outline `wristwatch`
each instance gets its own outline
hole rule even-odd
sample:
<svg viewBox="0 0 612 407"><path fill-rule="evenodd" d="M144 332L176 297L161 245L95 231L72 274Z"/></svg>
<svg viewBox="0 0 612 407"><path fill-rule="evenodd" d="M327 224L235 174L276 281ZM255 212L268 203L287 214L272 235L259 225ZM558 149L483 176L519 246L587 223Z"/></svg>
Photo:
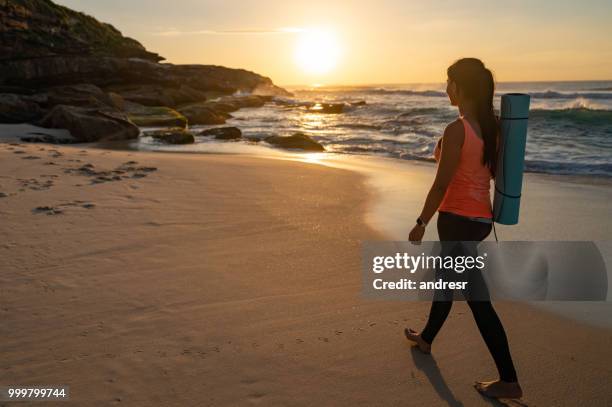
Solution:
<svg viewBox="0 0 612 407"><path fill-rule="evenodd" d="M418 225L424 228L427 226L427 223L423 221L421 217L418 217L416 220L417 225Z"/></svg>

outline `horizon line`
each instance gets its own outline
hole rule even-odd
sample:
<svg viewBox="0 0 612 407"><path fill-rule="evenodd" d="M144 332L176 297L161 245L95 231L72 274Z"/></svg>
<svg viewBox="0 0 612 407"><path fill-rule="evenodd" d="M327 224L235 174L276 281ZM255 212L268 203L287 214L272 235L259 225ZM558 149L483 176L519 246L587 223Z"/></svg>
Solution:
<svg viewBox="0 0 612 407"><path fill-rule="evenodd" d="M350 86L359 87L382 86L414 85L439 84L444 84L444 81L436 82L430 82L426 81L424 82L374 82L352 83L333 83L325 84L327 83L293 84L286 84L274 83L278 86L283 87L344 87ZM568 79L562 80L528 80L524 81L518 80L500 81L496 81L496 84L527 83L560 83L583 82L612 82L612 79L580 79L576 80Z"/></svg>

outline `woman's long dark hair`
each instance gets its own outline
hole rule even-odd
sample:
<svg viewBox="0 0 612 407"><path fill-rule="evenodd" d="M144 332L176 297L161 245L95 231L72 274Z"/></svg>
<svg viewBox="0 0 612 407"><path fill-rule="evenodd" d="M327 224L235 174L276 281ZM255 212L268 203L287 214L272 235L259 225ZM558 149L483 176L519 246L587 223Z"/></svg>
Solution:
<svg viewBox="0 0 612 407"><path fill-rule="evenodd" d="M493 176L495 176L497 161L497 146L499 131L499 125L493 109L494 81L492 72L486 68L483 62L476 58L462 58L453 63L447 70L447 74L449 79L456 84L458 90L460 90L465 98L470 100L475 103L477 114L477 120L480 127L484 142L483 157L483 164L489 168Z"/></svg>

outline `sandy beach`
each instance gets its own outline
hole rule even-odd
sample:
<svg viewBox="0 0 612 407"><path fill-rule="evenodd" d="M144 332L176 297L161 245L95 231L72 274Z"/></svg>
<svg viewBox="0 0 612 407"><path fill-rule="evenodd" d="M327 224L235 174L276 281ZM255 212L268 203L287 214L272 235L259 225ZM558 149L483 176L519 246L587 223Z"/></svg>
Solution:
<svg viewBox="0 0 612 407"><path fill-rule="evenodd" d="M427 315L429 303L367 301L361 298L360 250L362 241L395 238L388 228L373 229L372 216L382 209L371 180L358 172L310 163L235 155L133 152L62 146L0 144L0 199L2 272L0 276L1 353L0 384L69 384L73 405L289 406L498 405L481 397L471 386L474 380L496 378L494 366L465 303L457 303L433 347L433 357L414 352L401 333L405 326L421 328ZM525 397L509 405L550 406L606 405L612 394L604 379L612 374L612 330L591 326L525 305L499 302L496 307L506 327ZM545 181L545 177L529 176L525 188L541 192L526 208L525 218L533 218L542 202L564 200L556 206L554 216L572 215L581 210L581 189L588 188L592 207L603 211L609 204L609 187ZM606 236L610 220L591 214L578 221L593 236ZM432 175L432 167L414 164L408 187L421 192ZM534 238L554 238L556 226L527 222ZM408 204L406 218L417 212ZM414 205L421 204L423 198L414 194Z"/></svg>
<svg viewBox="0 0 612 407"><path fill-rule="evenodd" d="M562 407L612 405L612 216L612 103L610 2L551 3L462 2L460 6L428 2L192 1L0 0L0 407L23 405L217 407L469 406ZM453 293L462 301L431 305L428 296ZM493 234L485 224L490 216L488 197L496 196ZM462 249L445 242L461 239ZM480 246L463 243L486 238ZM423 354L407 338L418 341Z"/></svg>

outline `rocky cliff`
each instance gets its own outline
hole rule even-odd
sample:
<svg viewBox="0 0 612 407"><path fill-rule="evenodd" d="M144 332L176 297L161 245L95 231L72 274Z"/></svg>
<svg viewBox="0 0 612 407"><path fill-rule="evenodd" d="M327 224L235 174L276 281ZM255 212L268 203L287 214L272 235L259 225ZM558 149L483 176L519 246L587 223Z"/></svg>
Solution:
<svg viewBox="0 0 612 407"><path fill-rule="evenodd" d="M157 62L164 59L157 54L148 51L139 43L135 40L125 37L111 25L99 22L94 18L83 13L77 12L46 0L0 0L0 59L4 60L49 57L55 56L102 55L126 58L135 57Z"/></svg>
<svg viewBox="0 0 612 407"><path fill-rule="evenodd" d="M88 114L81 109L86 108L100 116L100 110L104 110L103 116L116 118L122 115L130 122L126 105L141 112L147 106L163 106L177 109L198 104L214 113L214 104L201 105L212 96L230 95L238 91L267 96L288 94L285 90L274 85L270 79L249 71L210 65L177 65L159 62L165 58L145 49L138 41L124 36L110 24L103 23L90 16L56 4L49 0L0 0L0 123L20 122L51 123L61 127L61 120L43 119L59 105L78 106L80 116ZM63 117L73 109L61 109Z"/></svg>

